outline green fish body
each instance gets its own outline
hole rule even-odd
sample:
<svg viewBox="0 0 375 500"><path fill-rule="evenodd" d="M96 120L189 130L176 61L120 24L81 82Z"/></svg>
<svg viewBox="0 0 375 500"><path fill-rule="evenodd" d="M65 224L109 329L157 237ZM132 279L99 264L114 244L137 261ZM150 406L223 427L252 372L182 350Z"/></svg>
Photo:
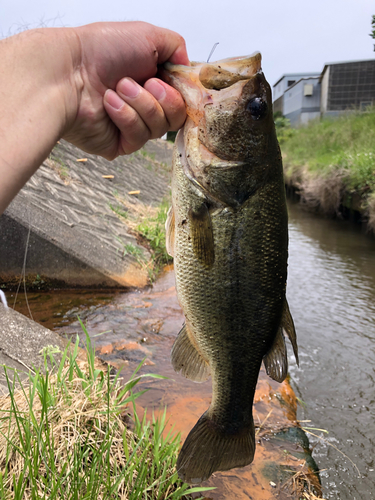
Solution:
<svg viewBox="0 0 375 500"><path fill-rule="evenodd" d="M168 65L166 80L181 92L187 104L188 119L177 137L174 151L172 181L172 207L167 220L167 248L174 259L177 293L186 321L173 346L171 358L174 369L190 379L199 382L212 376L212 402L188 436L181 450L177 465L179 476L188 483L199 483L208 478L213 472L247 465L254 459L255 437L252 410L254 395L262 360L269 375L280 382L287 376L287 359L283 331L290 337L297 358L297 348L294 328L285 297L288 248L287 213L281 156L276 136L272 113L271 91L260 69L260 53L252 56L187 67Z"/></svg>

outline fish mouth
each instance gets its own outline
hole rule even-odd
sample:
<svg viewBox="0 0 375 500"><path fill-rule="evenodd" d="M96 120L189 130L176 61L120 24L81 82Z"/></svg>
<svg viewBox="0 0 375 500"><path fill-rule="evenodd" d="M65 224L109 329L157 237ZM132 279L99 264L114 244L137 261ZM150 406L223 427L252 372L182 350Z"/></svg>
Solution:
<svg viewBox="0 0 375 500"><path fill-rule="evenodd" d="M230 87L239 81L244 80L248 80L261 71L261 55L258 51L248 56L227 58L210 63L194 63L190 66L176 65L169 63L165 63L162 73L162 77L169 83L184 95L184 91L188 88L195 87L201 87L201 89L214 90L218 91Z"/></svg>

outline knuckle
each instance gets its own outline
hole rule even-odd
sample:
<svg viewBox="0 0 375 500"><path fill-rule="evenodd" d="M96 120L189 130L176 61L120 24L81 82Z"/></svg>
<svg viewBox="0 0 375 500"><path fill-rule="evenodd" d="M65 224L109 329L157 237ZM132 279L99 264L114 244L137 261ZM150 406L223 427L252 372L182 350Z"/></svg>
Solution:
<svg viewBox="0 0 375 500"><path fill-rule="evenodd" d="M134 111L132 111L128 109L125 114L124 119L124 123L125 127L134 128L138 128L140 124L140 118L138 114Z"/></svg>
<svg viewBox="0 0 375 500"><path fill-rule="evenodd" d="M160 112L156 103L151 101L152 102L145 103L143 111L143 116L145 121L153 121L159 119L160 119Z"/></svg>

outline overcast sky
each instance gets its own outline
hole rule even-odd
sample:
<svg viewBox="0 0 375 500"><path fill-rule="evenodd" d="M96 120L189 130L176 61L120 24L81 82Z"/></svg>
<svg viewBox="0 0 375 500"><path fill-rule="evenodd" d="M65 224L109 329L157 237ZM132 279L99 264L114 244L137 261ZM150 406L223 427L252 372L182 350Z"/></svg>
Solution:
<svg viewBox="0 0 375 500"><path fill-rule="evenodd" d="M220 42L211 60L250 54L256 50L261 51L263 58L263 70L271 86L285 73L319 71L323 69L324 63L350 60L375 58L374 42L370 36L372 15L375 15L375 0L265 0L256 2L251 0L72 0L0 0L0 33L2 37L11 35L22 29L43 25L52 26L75 26L98 21L121 21L142 20L177 31L186 39L190 60L206 60L215 42Z"/></svg>

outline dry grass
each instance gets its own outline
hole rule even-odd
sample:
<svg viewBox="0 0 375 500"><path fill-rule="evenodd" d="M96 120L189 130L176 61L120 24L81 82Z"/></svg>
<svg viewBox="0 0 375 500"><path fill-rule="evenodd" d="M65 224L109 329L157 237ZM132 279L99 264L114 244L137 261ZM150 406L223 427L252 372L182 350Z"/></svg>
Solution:
<svg viewBox="0 0 375 500"><path fill-rule="evenodd" d="M136 414L134 402L138 394L133 394L132 390L142 376L135 374L125 385L96 362L93 349L87 336L87 359L79 360L77 343L74 349L64 351L61 364L57 365L52 356L45 352L45 374L37 372L26 385L17 380L18 390L6 371L10 394L0 398L0 498L6 500L63 499L128 500L145 499L154 500L187 498L190 493L204 489L191 489L178 479L175 467L180 442L178 437L162 436L165 424L165 415L159 420L146 421L146 414L141 422ZM134 425L132 431L128 427L130 409L133 413ZM53 365L53 371L49 367L48 360ZM163 378L155 375L146 376Z"/></svg>
<svg viewBox="0 0 375 500"><path fill-rule="evenodd" d="M280 487L280 492L282 492L291 495L291 498L297 498L301 500L323 500L321 486L315 471L310 471L305 464L302 470L297 472Z"/></svg>
<svg viewBox="0 0 375 500"><path fill-rule="evenodd" d="M300 194L302 203L309 208L328 215L338 215L339 209L345 189L345 172L340 170L334 170L328 174L324 175L318 175L315 173L311 173L306 169L301 169L300 180L295 182L295 186Z"/></svg>

